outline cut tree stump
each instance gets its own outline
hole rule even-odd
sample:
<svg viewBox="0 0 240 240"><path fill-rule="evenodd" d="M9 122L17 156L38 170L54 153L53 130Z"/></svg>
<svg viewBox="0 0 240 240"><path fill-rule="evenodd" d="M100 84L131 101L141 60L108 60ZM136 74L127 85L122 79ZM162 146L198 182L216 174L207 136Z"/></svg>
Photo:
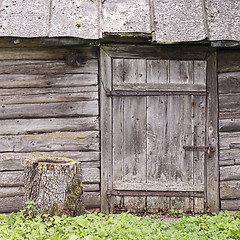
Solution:
<svg viewBox="0 0 240 240"><path fill-rule="evenodd" d="M25 201L33 201L35 204L35 206L39 213L46 213L52 215L58 215L77 216L85 213L85 209L82 200L83 196L82 185L82 176L81 163L74 160L69 159L65 158L43 158L39 159L31 159L25 160L24 166L25 180Z"/></svg>

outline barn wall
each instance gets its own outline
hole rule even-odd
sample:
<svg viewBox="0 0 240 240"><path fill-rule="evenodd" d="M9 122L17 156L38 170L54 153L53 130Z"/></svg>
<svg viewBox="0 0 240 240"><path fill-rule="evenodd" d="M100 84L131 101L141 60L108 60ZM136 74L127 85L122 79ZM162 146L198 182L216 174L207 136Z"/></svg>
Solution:
<svg viewBox="0 0 240 240"><path fill-rule="evenodd" d="M221 209L232 211L239 210L240 206L240 130L240 50L226 50L218 52L218 71L219 93L219 125L220 147L220 187Z"/></svg>
<svg viewBox="0 0 240 240"><path fill-rule="evenodd" d="M82 162L83 172L83 186L85 191L84 198L87 208L96 208L100 206L100 194L99 190L100 177L99 132L98 79L98 69L97 48L89 47L66 48L58 47L53 48L41 47L22 47L14 48L7 45L3 45L0 40L0 164L0 213L6 213L19 210L23 207L23 198L24 192L23 183L24 179L23 164L24 159L41 156L54 156L71 158Z"/></svg>

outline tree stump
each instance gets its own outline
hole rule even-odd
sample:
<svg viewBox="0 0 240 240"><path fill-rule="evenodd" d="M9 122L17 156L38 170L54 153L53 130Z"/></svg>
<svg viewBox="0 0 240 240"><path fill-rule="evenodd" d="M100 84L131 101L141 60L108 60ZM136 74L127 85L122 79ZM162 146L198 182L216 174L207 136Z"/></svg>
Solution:
<svg viewBox="0 0 240 240"><path fill-rule="evenodd" d="M64 158L43 158L39 159L31 159L25 160L24 168L25 178L25 201L33 201L35 204L35 206L39 213L46 213L52 215L58 215L60 216L64 214L68 216L77 216L85 213L85 209L82 200L83 195L82 186L82 178L81 163L70 159Z"/></svg>

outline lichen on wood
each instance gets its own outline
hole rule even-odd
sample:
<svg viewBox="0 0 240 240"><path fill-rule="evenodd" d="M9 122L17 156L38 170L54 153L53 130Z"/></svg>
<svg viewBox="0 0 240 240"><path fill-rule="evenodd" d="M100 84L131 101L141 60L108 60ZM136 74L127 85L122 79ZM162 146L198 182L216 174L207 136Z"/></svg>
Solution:
<svg viewBox="0 0 240 240"><path fill-rule="evenodd" d="M82 200L83 196L82 185L82 176L81 163L67 158L60 158L57 157L53 158L45 158L29 159L25 160L24 166L25 178L25 201L33 201L37 210L41 213L46 213L52 215L60 215L64 214L68 216L75 216L80 215L85 213L85 209Z"/></svg>

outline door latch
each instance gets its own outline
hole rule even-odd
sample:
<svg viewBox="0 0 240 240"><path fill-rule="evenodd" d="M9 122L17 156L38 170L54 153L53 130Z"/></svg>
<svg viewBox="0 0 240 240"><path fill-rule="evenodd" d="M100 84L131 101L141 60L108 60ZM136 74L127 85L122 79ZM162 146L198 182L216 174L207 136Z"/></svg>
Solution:
<svg viewBox="0 0 240 240"><path fill-rule="evenodd" d="M212 153L215 152L215 147L210 145L208 146L183 146L183 149L187 151L202 151L208 153L208 157L210 158L212 157Z"/></svg>

